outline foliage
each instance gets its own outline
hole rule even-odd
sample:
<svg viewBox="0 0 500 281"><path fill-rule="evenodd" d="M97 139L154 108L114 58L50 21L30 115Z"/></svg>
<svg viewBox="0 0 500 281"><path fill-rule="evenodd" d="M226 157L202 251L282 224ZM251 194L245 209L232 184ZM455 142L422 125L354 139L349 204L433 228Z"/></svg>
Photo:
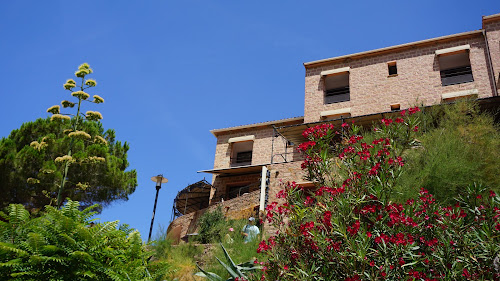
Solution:
<svg viewBox="0 0 500 281"><path fill-rule="evenodd" d="M182 243L178 245L173 245L167 237L166 231L161 228L151 246L154 253L153 259L165 262L171 265L172 270L165 276L167 280L202 280L202 278L197 276L193 276L197 269L196 265L197 263L207 271L214 273L223 278L230 278L229 274L213 256L224 256L224 252L221 247L213 247L209 244L203 245L199 245L195 244L191 241L187 243ZM258 258L261 262L266 257L262 254L256 254L256 250L260 240L256 239L253 241L245 244L241 231L248 220L243 219L241 220L228 220L225 227L220 233L222 237L222 243L225 250L231 256L233 260L242 261L256 260Z"/></svg>
<svg viewBox="0 0 500 281"><path fill-rule="evenodd" d="M199 242L204 244L216 242L220 242L222 239L222 234L226 227L226 220L221 208L220 206L212 211L208 211L203 214L198 221L199 230L196 239Z"/></svg>
<svg viewBox="0 0 500 281"><path fill-rule="evenodd" d="M459 197L457 203L451 206L441 206L427 190L421 189L419 196L402 204L391 201L393 191L405 164L403 156L408 149L419 144L415 140L421 118L416 107L394 119L383 119L381 126L374 129L379 137L367 142L359 133L359 128L345 124L339 133L331 125L321 125L308 129L303 133L310 141L299 147L305 154L304 168L308 171L311 178L320 184L315 192L304 190L290 182L278 195L283 204L275 202L268 205L266 219L279 230L267 240L262 240L257 251L268 254L264 278L271 280L411 280L495 280L500 278L499 266L500 252L500 197L479 184L468 186Z"/></svg>
<svg viewBox="0 0 500 281"><path fill-rule="evenodd" d="M249 280L249 276L253 276L253 273L262 268L256 260L243 263L239 264L235 264L231 258L227 251L221 243L220 245L227 263L225 263L216 257L217 260L229 274L231 277L226 280L236 281L240 280L242 281ZM196 273L197 276L201 276L213 281L223 281L224 279L218 275L214 273L205 271L200 267L198 266L201 272Z"/></svg>
<svg viewBox="0 0 500 281"><path fill-rule="evenodd" d="M13 131L8 138L0 139L0 191L3 195L0 199L0 207L4 208L10 203L22 203L31 211L42 208L43 206L55 203L62 173L55 162L56 158L67 153L69 142L64 130L70 129L71 124L60 122L56 123L46 119L39 119L33 122L24 123L21 128ZM92 135L102 137L107 140L107 145L86 142L82 140L75 140L73 146L73 158L77 160L69 168L68 177L63 195L73 199L80 200L83 206L89 206L96 202L105 205L115 200L127 200L129 195L134 192L137 185L136 170L126 171L129 164L127 160L127 152L130 145L115 140L115 132L111 130L104 131L100 123L92 122L82 122L81 128ZM49 145L40 151L29 145L33 139L44 139L49 140ZM90 163L84 160L90 157L100 157L105 158L106 162L96 162ZM36 182L26 182L30 178L39 180Z"/></svg>
<svg viewBox="0 0 500 281"><path fill-rule="evenodd" d="M487 113L480 111L477 102L468 101L434 108L425 113L429 118L426 132L421 138L422 148L409 151L407 155L407 166L404 173L398 183L397 190L403 195L399 197L405 200L418 194L418 187L425 186L438 200L453 203L453 197L468 186L477 183L488 186L496 192L500 192L500 179L496 168L500 166L500 131L494 122L494 118Z"/></svg>
<svg viewBox="0 0 500 281"><path fill-rule="evenodd" d="M163 262L152 263L148 264L147 261L150 255L146 250L138 231L132 230L125 225L118 226L118 221L93 224L90 218L96 213L91 211L95 206L79 211L79 202L69 200L60 210L50 206L46 206L46 210L39 218L31 218L29 213L21 204L10 204L6 213L1 213L0 230L0 280L158 280L169 269L167 264Z"/></svg>
<svg viewBox="0 0 500 281"><path fill-rule="evenodd" d="M84 103L99 104L105 102L100 96L94 95L93 100L89 100L90 95L85 92L96 86L96 81L86 77L94 71L84 62L74 75L82 81L77 85L74 79L68 79L63 88L69 91L74 102L63 100L61 106L67 110L73 108L74 113L63 113L59 105L55 105L46 110L53 115L46 119L41 119L23 124L20 129L13 131L8 138L3 138L0 142L0 190L4 195L0 201L0 207L4 207L11 203L22 203L32 210L40 209L45 205L54 204L60 207L65 197L81 201L86 207L96 203L106 204L117 199L128 199L128 195L134 192L137 183L135 170L125 172L128 166L127 158L128 144L115 141L115 134L113 130L104 131L100 122L102 115L96 111L88 111L84 114L82 108Z"/></svg>

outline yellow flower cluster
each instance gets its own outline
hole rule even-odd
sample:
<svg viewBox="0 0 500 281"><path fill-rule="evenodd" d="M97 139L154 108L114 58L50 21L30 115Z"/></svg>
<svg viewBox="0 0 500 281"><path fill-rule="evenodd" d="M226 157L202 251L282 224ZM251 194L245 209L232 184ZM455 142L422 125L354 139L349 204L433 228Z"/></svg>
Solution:
<svg viewBox="0 0 500 281"><path fill-rule="evenodd" d="M77 188L82 190L86 190L86 189L91 186L87 183L84 183L78 182L76 185Z"/></svg>
<svg viewBox="0 0 500 281"><path fill-rule="evenodd" d="M101 97L97 95L95 95L93 96L94 100L93 102L97 104L102 103L104 103L104 99Z"/></svg>
<svg viewBox="0 0 500 281"><path fill-rule="evenodd" d="M63 100L61 103L64 108L68 108L67 107L73 108L75 104L75 103L70 102L66 100Z"/></svg>
<svg viewBox="0 0 500 281"><path fill-rule="evenodd" d="M72 79L68 79L64 85L63 85L65 89L69 90L75 87L76 87L76 82Z"/></svg>
<svg viewBox="0 0 500 281"><path fill-rule="evenodd" d="M48 146L48 144L44 141L40 142L40 143L37 141L32 141L30 144L31 147L39 151Z"/></svg>
<svg viewBox="0 0 500 281"><path fill-rule="evenodd" d="M89 86L90 87L94 87L98 84L97 83L94 79L88 79L85 81L85 85Z"/></svg>
<svg viewBox="0 0 500 281"><path fill-rule="evenodd" d="M103 119L103 118L100 112L94 111L88 111L87 110L86 115L87 120L97 121Z"/></svg>
<svg viewBox="0 0 500 281"><path fill-rule="evenodd" d="M71 94L71 95L80 99L84 100L88 99L90 95L82 91L76 91Z"/></svg>
<svg viewBox="0 0 500 281"><path fill-rule="evenodd" d="M89 156L87 159L88 161L92 163L101 162L101 163L106 161L104 157L94 156Z"/></svg>
<svg viewBox="0 0 500 281"><path fill-rule="evenodd" d="M87 133L83 131L76 131L68 134L69 137L81 139L85 140L86 139L91 139L91 136Z"/></svg>
<svg viewBox="0 0 500 281"><path fill-rule="evenodd" d="M93 72L93 71L87 63L83 63L83 64L79 66L78 70L75 72L75 76L80 78L84 78L87 75Z"/></svg>
<svg viewBox="0 0 500 281"><path fill-rule="evenodd" d="M35 178L28 178L27 181L28 184L36 184L40 183L40 180L39 180Z"/></svg>
<svg viewBox="0 0 500 281"><path fill-rule="evenodd" d="M70 163L74 162L74 159L69 155L63 155L65 156L57 157L54 161L57 163L66 163L66 162Z"/></svg>
<svg viewBox="0 0 500 281"><path fill-rule="evenodd" d="M53 106L48 108L47 111L49 113L55 114L59 114L60 112L60 107L59 105L55 105Z"/></svg>
<svg viewBox="0 0 500 281"><path fill-rule="evenodd" d="M67 120L68 120L72 119L68 116L59 114L53 114L51 118L51 121Z"/></svg>
<svg viewBox="0 0 500 281"><path fill-rule="evenodd" d="M41 168L39 171L42 173L46 174L50 174L55 172L56 171L51 169L45 168Z"/></svg>
<svg viewBox="0 0 500 281"><path fill-rule="evenodd" d="M107 142L103 137L99 136L95 136L94 138L94 142L97 143L99 143L107 145Z"/></svg>

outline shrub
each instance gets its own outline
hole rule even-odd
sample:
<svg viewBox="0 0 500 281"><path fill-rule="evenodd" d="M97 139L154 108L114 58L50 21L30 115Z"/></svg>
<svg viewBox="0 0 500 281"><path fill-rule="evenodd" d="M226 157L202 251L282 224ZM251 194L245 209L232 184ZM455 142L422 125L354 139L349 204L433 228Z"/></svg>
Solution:
<svg viewBox="0 0 500 281"><path fill-rule="evenodd" d="M427 112L427 132L419 138L422 143L422 148L409 151L407 155L407 166L397 185L397 191L403 195L398 197L405 200L417 194L419 187L424 186L435 196L437 200L453 203L453 197L470 185L478 183L488 186L498 193L500 189L500 179L496 170L500 163L500 132L494 122L494 118L489 114L480 111L477 103L468 101L449 105L437 107Z"/></svg>
<svg viewBox="0 0 500 281"><path fill-rule="evenodd" d="M151 256L146 250L138 231L132 230L125 225L118 226L118 221L93 224L91 218L95 213L90 210L96 206L80 211L78 202L69 200L63 208L59 209L46 205L46 211L37 218L30 218L29 212L21 205L9 205L7 214L0 212L0 280L157 280L168 271L169 267L166 263L159 262L147 264L146 260Z"/></svg>
<svg viewBox="0 0 500 281"><path fill-rule="evenodd" d="M480 185L469 185L455 205L441 206L427 190L421 189L418 197L401 204L391 200L393 191L405 164L403 156L408 149L417 144L415 140L420 120L417 108L411 108L396 119L383 119L381 125L375 129L377 137L368 143L359 133L359 128L344 123L338 132L330 125L320 125L306 130L303 135L310 140L299 147L305 154L304 168L319 185L315 192L304 191L294 183L288 183L278 195L283 204L273 202L267 206L267 220L278 229L277 234L259 243L258 252L267 253L268 259L263 277L272 280L443 280L469 279L474 280L497 280L500 276L497 268L500 249L500 197Z"/></svg>
<svg viewBox="0 0 500 281"><path fill-rule="evenodd" d="M199 242L204 244L222 241L222 237L226 227L226 220L221 208L220 206L212 211L208 211L203 214L200 218L198 222L199 229L198 231L198 235L195 239Z"/></svg>

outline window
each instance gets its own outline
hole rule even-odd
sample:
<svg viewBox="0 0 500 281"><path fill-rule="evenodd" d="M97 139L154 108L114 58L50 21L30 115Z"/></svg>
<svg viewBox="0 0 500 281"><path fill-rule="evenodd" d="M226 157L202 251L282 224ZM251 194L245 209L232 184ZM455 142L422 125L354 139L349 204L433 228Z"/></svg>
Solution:
<svg viewBox="0 0 500 281"><path fill-rule="evenodd" d="M389 76L396 76L398 74L397 71L397 66L395 61L393 62L389 62L388 65L388 70Z"/></svg>
<svg viewBox="0 0 500 281"><path fill-rule="evenodd" d="M237 164L246 163L251 163L252 157L252 151L245 151L243 152L238 152L236 156L236 162Z"/></svg>
<svg viewBox="0 0 500 281"><path fill-rule="evenodd" d="M440 77L441 75L442 86L445 86L457 84L472 82L474 81L469 57L469 49L451 53L444 53L439 55Z"/></svg>
<svg viewBox="0 0 500 281"><path fill-rule="evenodd" d="M324 79L325 90L324 103L327 104L348 101L350 100L349 73L349 72L345 72L337 74L325 76Z"/></svg>
<svg viewBox="0 0 500 281"><path fill-rule="evenodd" d="M252 161L253 145L253 141L245 141L241 142L238 142L232 143L231 160L231 166L238 166L251 165Z"/></svg>
<svg viewBox="0 0 500 281"><path fill-rule="evenodd" d="M227 197L228 201L230 199L236 198L244 194L249 193L250 189L250 184L243 184L239 185L227 186Z"/></svg>
<svg viewBox="0 0 500 281"><path fill-rule="evenodd" d="M400 104L392 104L394 105L390 105L391 109L391 111L399 111L400 109Z"/></svg>

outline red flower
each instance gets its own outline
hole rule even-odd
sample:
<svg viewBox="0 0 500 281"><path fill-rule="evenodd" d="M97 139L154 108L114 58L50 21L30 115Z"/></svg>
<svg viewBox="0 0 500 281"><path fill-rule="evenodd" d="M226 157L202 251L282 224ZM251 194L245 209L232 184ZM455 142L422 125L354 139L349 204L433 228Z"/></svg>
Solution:
<svg viewBox="0 0 500 281"><path fill-rule="evenodd" d="M387 126L388 126L394 121L391 119L387 119L383 118L382 120L381 118L381 122L385 124Z"/></svg>
<svg viewBox="0 0 500 281"><path fill-rule="evenodd" d="M347 230L351 235L355 235L358 231L360 227L360 223L358 219L352 226L347 226Z"/></svg>
<svg viewBox="0 0 500 281"><path fill-rule="evenodd" d="M409 108L408 110L408 114L411 115L416 113L417 112L422 111L418 108L420 107L412 107L414 108Z"/></svg>
<svg viewBox="0 0 500 281"><path fill-rule="evenodd" d="M463 276L467 278L471 278L471 276L466 268L464 268L463 271L462 277Z"/></svg>

